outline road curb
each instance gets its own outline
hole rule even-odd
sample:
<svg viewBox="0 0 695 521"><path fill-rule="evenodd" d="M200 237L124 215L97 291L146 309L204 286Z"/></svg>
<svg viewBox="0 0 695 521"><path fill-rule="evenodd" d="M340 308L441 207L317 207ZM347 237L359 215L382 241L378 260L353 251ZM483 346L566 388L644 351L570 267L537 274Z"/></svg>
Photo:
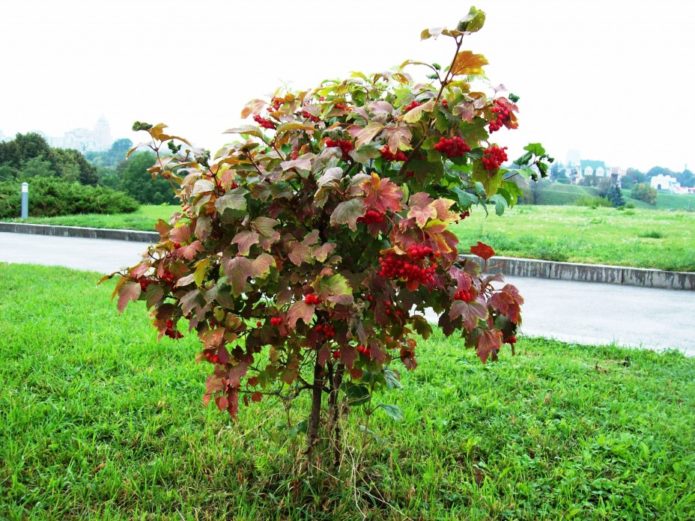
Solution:
<svg viewBox="0 0 695 521"><path fill-rule="evenodd" d="M160 237L159 233L133 230L109 229L82 227L48 225L0 222L0 232L5 232L66 237L97 239L124 240L125 241L150 243L158 241Z"/></svg>
<svg viewBox="0 0 695 521"><path fill-rule="evenodd" d="M489 261L488 269L489 273L501 273L509 276L554 279L559 280L612 284L653 288L695 291L695 272L675 272L660 270L618 266L585 264L496 256ZM160 237L158 233L132 230L109 229L17 223L0 222L0 232L6 232L67 237L120 240L150 243L158 241ZM479 259L472 255L462 255L463 258Z"/></svg>
<svg viewBox="0 0 695 521"><path fill-rule="evenodd" d="M515 258L511 257L495 256L489 262L487 271L491 273L499 273L510 276L553 279L560 280L601 283L652 288L682 290L695 290L695 272L677 272L620 266L586 264ZM476 259L474 255L462 255L463 258Z"/></svg>

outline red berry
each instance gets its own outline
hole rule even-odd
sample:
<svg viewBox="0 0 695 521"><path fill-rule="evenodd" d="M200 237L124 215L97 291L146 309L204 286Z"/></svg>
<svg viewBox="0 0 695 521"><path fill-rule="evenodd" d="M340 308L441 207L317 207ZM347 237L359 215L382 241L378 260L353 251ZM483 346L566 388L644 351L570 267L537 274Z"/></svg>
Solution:
<svg viewBox="0 0 695 521"><path fill-rule="evenodd" d="M256 327L259 328L262 326L262 322L261 321L257 321L256 323Z"/></svg>
<svg viewBox="0 0 695 521"><path fill-rule="evenodd" d="M380 151L382 158L388 161L407 161L407 156L402 150L398 150L394 153L392 153L387 145L384 145Z"/></svg>
<svg viewBox="0 0 695 521"><path fill-rule="evenodd" d="M460 214L460 219L463 220L464 220L470 216L470 212L468 209Z"/></svg>
<svg viewBox="0 0 695 521"><path fill-rule="evenodd" d="M498 145L493 145L484 150L482 159L483 167L490 172L494 172L498 170L502 163L508 159L505 151L507 147L500 148Z"/></svg>
<svg viewBox="0 0 695 521"><path fill-rule="evenodd" d="M362 222L366 224L382 224L385 220L385 216L383 213L376 210L367 210L365 214L357 219L358 222Z"/></svg>
<svg viewBox="0 0 695 521"><path fill-rule="evenodd" d="M437 144L434 147L436 150L450 158L457 157L461 157L471 150L469 146L462 138L455 136L456 137L449 138L441 137Z"/></svg>
<svg viewBox="0 0 695 521"><path fill-rule="evenodd" d="M316 305L320 303L320 300L319 296L313 293L312 293L305 295L304 300L305 303L311 305Z"/></svg>
<svg viewBox="0 0 695 521"><path fill-rule="evenodd" d="M276 127L275 123L274 123L270 120L266 118L264 118L259 115L255 115L253 119L263 128L270 129L275 129Z"/></svg>
<svg viewBox="0 0 695 521"><path fill-rule="evenodd" d="M275 327L276 327L282 324L283 323L283 319L280 317L271 317L270 322L271 325Z"/></svg>
<svg viewBox="0 0 695 521"><path fill-rule="evenodd" d="M347 160L350 159L349 153L354 149L354 144L349 140L335 140L331 138L327 138L325 142L327 147L338 147L341 149L343 156L343 160Z"/></svg>
<svg viewBox="0 0 695 521"><path fill-rule="evenodd" d="M409 111L416 107L421 105L421 103L416 100L415 100L403 107L402 112L404 113Z"/></svg>

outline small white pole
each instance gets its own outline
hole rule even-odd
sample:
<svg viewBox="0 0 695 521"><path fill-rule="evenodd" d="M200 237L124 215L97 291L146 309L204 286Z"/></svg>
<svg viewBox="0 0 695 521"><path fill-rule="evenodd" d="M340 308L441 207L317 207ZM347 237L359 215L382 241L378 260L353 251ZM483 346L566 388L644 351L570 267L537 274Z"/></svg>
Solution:
<svg viewBox="0 0 695 521"><path fill-rule="evenodd" d="M28 219L29 193L29 185L27 182L23 182L21 186L21 219Z"/></svg>

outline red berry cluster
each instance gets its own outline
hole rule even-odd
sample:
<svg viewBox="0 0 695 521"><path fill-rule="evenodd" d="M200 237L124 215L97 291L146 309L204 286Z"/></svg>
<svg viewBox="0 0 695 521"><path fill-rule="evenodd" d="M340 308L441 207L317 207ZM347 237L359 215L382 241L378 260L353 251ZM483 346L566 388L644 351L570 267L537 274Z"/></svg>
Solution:
<svg viewBox="0 0 695 521"><path fill-rule="evenodd" d="M348 111L349 109L347 105L344 103L341 102L334 104L334 108L340 110Z"/></svg>
<svg viewBox="0 0 695 521"><path fill-rule="evenodd" d="M176 277L174 274L167 270L166 269L162 275L161 275L160 279L164 282L168 284L172 284L176 281Z"/></svg>
<svg viewBox="0 0 695 521"><path fill-rule="evenodd" d="M507 102L503 98L499 98L494 101L491 111L493 114L493 118L489 123L489 127L490 133L494 132L502 128L510 119L512 115L512 111Z"/></svg>
<svg viewBox="0 0 695 521"><path fill-rule="evenodd" d="M407 161L407 155L403 151L397 150L395 154L391 152L387 145L385 145L380 149L381 157L388 161Z"/></svg>
<svg viewBox="0 0 695 521"><path fill-rule="evenodd" d="M335 335L335 331L332 325L324 323L322 324L316 324L313 329L318 333L323 334L327 338L333 338Z"/></svg>
<svg viewBox="0 0 695 521"><path fill-rule="evenodd" d="M304 302L309 305L317 305L321 302L319 296L314 293L311 293L304 296Z"/></svg>
<svg viewBox="0 0 695 521"><path fill-rule="evenodd" d="M456 291L454 295L454 300L461 300L465 302L472 302L475 298L473 293L469 290L466 290L462 289L457 291Z"/></svg>
<svg viewBox="0 0 695 521"><path fill-rule="evenodd" d="M266 118L264 118L259 115L255 115L253 119L262 127L268 129L275 129L276 127L275 123L274 123L270 120Z"/></svg>
<svg viewBox="0 0 695 521"><path fill-rule="evenodd" d="M460 214L460 219L463 220L464 220L470 216L470 212L468 209Z"/></svg>
<svg viewBox="0 0 695 521"><path fill-rule="evenodd" d="M313 122L317 122L320 121L320 118L316 116L305 110L300 114L305 118L308 119Z"/></svg>
<svg viewBox="0 0 695 521"><path fill-rule="evenodd" d="M509 337L504 339L504 342L509 344L513 346L517 341L517 340L516 336L513 335Z"/></svg>
<svg viewBox="0 0 695 521"><path fill-rule="evenodd" d="M415 108L416 107L421 105L421 103L415 100L403 107L402 112L404 113L409 111Z"/></svg>
<svg viewBox="0 0 695 521"><path fill-rule="evenodd" d="M386 278L397 279L403 279L412 284L417 285L421 284L430 285L434 282L434 273L436 270L436 265L422 266L422 260L426 257L432 255L432 249L428 247L418 246L411 246L405 256L395 254L394 252L390 252L383 256L379 260L380 266L379 275Z"/></svg>
<svg viewBox="0 0 695 521"><path fill-rule="evenodd" d="M173 320L169 319L166 323L165 335L173 339L179 339L183 337L183 336L179 331L175 329Z"/></svg>
<svg viewBox="0 0 695 521"><path fill-rule="evenodd" d="M204 351L204 355L203 355L207 361L211 363L216 364L219 362L219 357L217 354L210 351Z"/></svg>
<svg viewBox="0 0 695 521"><path fill-rule="evenodd" d="M280 317L271 317L270 320L270 324L275 327L279 326L283 323L283 319Z"/></svg>
<svg viewBox="0 0 695 521"><path fill-rule="evenodd" d="M274 110L278 110L280 107L284 102L283 98L273 97L271 100L271 105Z"/></svg>
<svg viewBox="0 0 695 521"><path fill-rule="evenodd" d="M496 145L492 145L483 152L482 162L485 169L491 172L498 170L501 164L508 159L505 151L507 147L500 147Z"/></svg>
<svg viewBox="0 0 695 521"><path fill-rule="evenodd" d="M385 214L376 210L371 209L366 211L365 215L362 216L357 219L358 222L362 222L366 224L382 224L385 220Z"/></svg>
<svg viewBox="0 0 695 521"><path fill-rule="evenodd" d="M433 148L450 158L455 157L461 157L471 150L469 146L462 138L455 136L456 137L449 138L441 137L437 144Z"/></svg>
<svg viewBox="0 0 695 521"><path fill-rule="evenodd" d="M143 292L147 291L148 286L154 282L153 280L143 277L139 277L138 281Z"/></svg>
<svg viewBox="0 0 695 521"><path fill-rule="evenodd" d="M368 357L369 357L369 349L367 346L359 344L356 348L358 352Z"/></svg>
<svg viewBox="0 0 695 521"><path fill-rule="evenodd" d="M331 138L327 138L325 142L327 147L339 147L342 152L344 161L349 159L349 154L354 148L354 144L349 140L335 140Z"/></svg>

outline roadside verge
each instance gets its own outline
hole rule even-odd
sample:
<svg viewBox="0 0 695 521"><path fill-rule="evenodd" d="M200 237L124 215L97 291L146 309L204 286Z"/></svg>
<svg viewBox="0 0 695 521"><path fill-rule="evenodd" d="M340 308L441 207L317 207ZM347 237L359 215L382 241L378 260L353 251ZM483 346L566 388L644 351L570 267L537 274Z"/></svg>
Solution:
<svg viewBox="0 0 695 521"><path fill-rule="evenodd" d="M695 290L695 272L677 272L621 266L599 265L539 260L496 256L491 259L488 268L489 273L500 273L511 276L553 279L570 281L591 282L679 290ZM157 232L79 227L0 222L0 232L5 232L66 237L120 240L138 242L152 243L160 240ZM478 258L471 255L463 255L464 258Z"/></svg>

